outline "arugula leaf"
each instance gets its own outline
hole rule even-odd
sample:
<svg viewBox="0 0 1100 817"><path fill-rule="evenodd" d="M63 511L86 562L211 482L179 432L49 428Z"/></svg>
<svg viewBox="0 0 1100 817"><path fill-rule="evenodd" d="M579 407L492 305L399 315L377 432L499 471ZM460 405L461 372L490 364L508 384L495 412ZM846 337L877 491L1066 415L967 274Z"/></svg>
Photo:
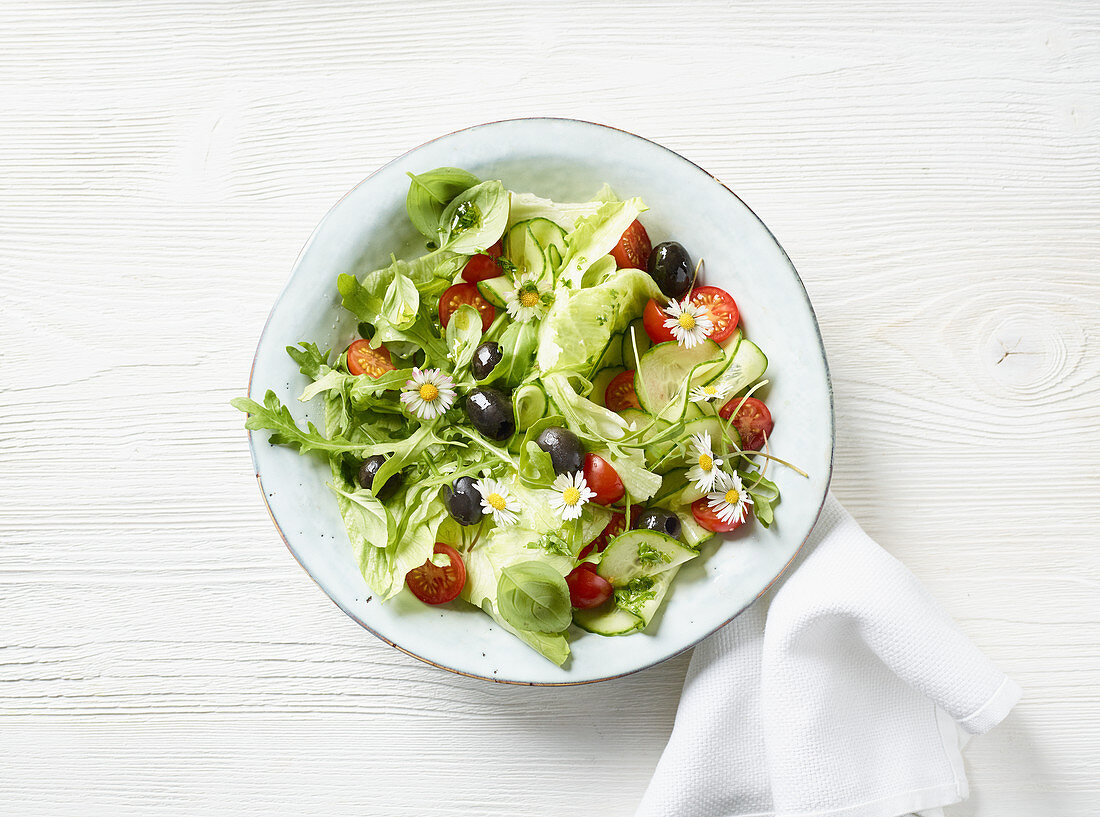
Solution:
<svg viewBox="0 0 1100 817"><path fill-rule="evenodd" d="M435 238L438 232L441 215L446 207L455 197L481 182L477 177L462 169L450 167L441 167L416 175L409 173L411 182L406 201L406 210L411 222L420 233L429 238Z"/></svg>
<svg viewBox="0 0 1100 817"><path fill-rule="evenodd" d="M571 623L571 608L568 588L563 577L545 562L532 560L507 566L501 570L497 591L497 605L502 617L511 624L520 629L547 633L560 632Z"/></svg>
<svg viewBox="0 0 1100 817"><path fill-rule="evenodd" d="M449 203L441 215L439 223L439 243L441 248L456 253L474 254L485 250L501 237L508 219L509 199L507 192L500 181L486 181L462 192Z"/></svg>
<svg viewBox="0 0 1100 817"><path fill-rule="evenodd" d="M287 354L297 363L302 374L315 380L324 373L328 366L327 360L331 350L327 350L322 353L316 344L302 341L299 345L301 349L291 346L286 347Z"/></svg>
<svg viewBox="0 0 1100 817"><path fill-rule="evenodd" d="M262 405L248 398L236 398L231 401L231 405L239 410L249 414L245 426L249 430L270 430L270 443L294 447L301 453L317 452L339 453L364 447L356 446L346 439L341 437L326 438L312 422L308 422L306 430L299 428L288 408L281 404L273 390L268 390Z"/></svg>

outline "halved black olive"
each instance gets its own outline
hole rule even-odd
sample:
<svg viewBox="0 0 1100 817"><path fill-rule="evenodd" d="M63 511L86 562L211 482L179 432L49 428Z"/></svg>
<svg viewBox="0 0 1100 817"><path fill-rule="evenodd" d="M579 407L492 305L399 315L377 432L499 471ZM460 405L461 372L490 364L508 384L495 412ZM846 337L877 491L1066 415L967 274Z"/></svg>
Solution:
<svg viewBox="0 0 1100 817"><path fill-rule="evenodd" d="M635 525L635 529L646 529L663 533L675 539L680 537L682 530L682 524L676 515L660 509L645 510L639 517Z"/></svg>
<svg viewBox="0 0 1100 817"><path fill-rule="evenodd" d="M475 350L471 366L471 370L475 379L481 380L488 376L502 359L503 352L499 344L492 341L488 341L479 345Z"/></svg>
<svg viewBox="0 0 1100 817"><path fill-rule="evenodd" d="M684 247L677 242L664 242L654 247L650 254L647 265L648 271L663 294L672 299L681 300L688 292L693 284L694 270L690 257Z"/></svg>
<svg viewBox="0 0 1100 817"><path fill-rule="evenodd" d="M455 480L451 486L444 486L444 500L447 511L459 524L466 526L476 524L481 521L483 514L481 503L481 495L476 486L476 480L469 476L463 476Z"/></svg>
<svg viewBox="0 0 1100 817"><path fill-rule="evenodd" d="M549 454L556 474L574 473L583 470L584 449L578 437L572 432L565 428L559 427L551 427L543 430L536 439L537 445Z"/></svg>
<svg viewBox="0 0 1100 817"><path fill-rule="evenodd" d="M472 425L483 435L489 439L499 441L507 440L515 433L516 425L511 402L504 394L493 388L483 387L470 392L466 397L465 408Z"/></svg>

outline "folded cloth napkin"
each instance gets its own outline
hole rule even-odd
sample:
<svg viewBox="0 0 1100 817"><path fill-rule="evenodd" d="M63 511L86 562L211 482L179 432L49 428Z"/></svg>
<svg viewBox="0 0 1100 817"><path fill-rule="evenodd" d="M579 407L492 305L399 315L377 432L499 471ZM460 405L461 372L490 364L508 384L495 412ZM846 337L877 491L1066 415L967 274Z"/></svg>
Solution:
<svg viewBox="0 0 1100 817"><path fill-rule="evenodd" d="M672 733L636 817L889 817L918 813L928 817L969 795L960 752L964 734L984 733L1002 720L1019 699L1021 691L964 636L907 569L871 540L831 495L808 543L787 577L725 628L697 646L691 662Z"/></svg>

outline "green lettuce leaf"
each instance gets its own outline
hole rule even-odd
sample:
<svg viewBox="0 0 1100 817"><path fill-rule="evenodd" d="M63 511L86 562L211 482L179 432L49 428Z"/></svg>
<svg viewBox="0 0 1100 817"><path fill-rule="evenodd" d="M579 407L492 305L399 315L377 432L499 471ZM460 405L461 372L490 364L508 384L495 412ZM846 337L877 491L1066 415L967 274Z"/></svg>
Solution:
<svg viewBox="0 0 1100 817"><path fill-rule="evenodd" d="M578 221L574 229L566 238L568 250L559 273L559 281L568 287L580 290L584 274L591 265L612 251L626 230L640 214L647 209L640 198L632 198L625 201L607 201L600 206L596 213Z"/></svg>

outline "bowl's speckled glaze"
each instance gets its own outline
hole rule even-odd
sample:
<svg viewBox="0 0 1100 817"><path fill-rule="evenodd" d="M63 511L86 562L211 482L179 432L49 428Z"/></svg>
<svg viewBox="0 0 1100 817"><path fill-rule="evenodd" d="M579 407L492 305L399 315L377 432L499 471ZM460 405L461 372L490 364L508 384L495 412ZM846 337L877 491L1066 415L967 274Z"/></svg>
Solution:
<svg viewBox="0 0 1100 817"><path fill-rule="evenodd" d="M746 333L769 357L767 400L776 422L771 451L808 471L809 480L781 467L768 469L783 493L771 530L754 523L703 548L703 555L681 569L664 608L646 632L611 639L575 631L572 657L559 669L470 606L428 607L405 591L384 605L374 599L356 565L328 482L328 464L267 443L266 431L250 434L254 466L271 516L296 560L342 610L381 639L426 662L466 675L519 684L575 684L610 679L651 666L686 649L733 618L767 588L795 556L817 519L830 480L834 433L830 380L817 322L800 278L775 238L750 209L718 181L685 158L640 137L598 124L562 119L524 119L489 123L451 134L414 149L374 173L337 203L311 236L272 311L258 344L248 391L255 400L272 388L297 416L320 423L318 406L298 403L296 397L307 383L283 348L304 339L341 349L354 336L355 322L340 306L334 280L340 272L384 266L391 251L412 258L423 247L404 213L407 174L445 165L463 167L483 178L500 178L507 188L562 200L587 200L606 182L623 196L641 196L651 209L642 218L654 243L675 238L696 258L705 259L704 282L725 288L737 299Z"/></svg>

